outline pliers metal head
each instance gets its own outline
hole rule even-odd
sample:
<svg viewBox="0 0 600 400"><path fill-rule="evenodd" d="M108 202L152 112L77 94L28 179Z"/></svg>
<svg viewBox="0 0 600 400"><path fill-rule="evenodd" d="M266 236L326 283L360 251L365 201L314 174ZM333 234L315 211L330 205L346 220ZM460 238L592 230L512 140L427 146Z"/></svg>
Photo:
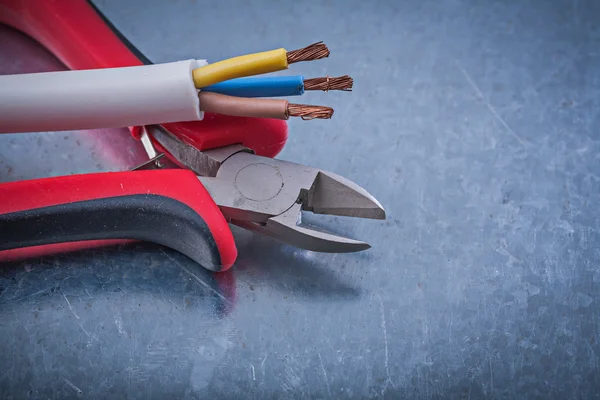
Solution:
<svg viewBox="0 0 600 400"><path fill-rule="evenodd" d="M157 142L182 165L196 173L228 221L243 228L274 238L297 247L313 251L338 253L360 251L370 247L367 243L340 236L306 224L302 223L302 211L309 211L314 213L375 219L386 219L385 211L379 202L364 189L353 182L338 175L324 170L284 161L255 155L251 150L239 145L234 145L206 151L202 151L182 141L160 126L145 127L147 134Z"/></svg>

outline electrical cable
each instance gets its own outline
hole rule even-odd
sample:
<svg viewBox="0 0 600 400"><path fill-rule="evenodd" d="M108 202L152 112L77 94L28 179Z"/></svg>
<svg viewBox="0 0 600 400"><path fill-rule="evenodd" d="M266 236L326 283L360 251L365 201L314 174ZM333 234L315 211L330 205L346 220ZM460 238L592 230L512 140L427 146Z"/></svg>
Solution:
<svg viewBox="0 0 600 400"><path fill-rule="evenodd" d="M174 122L203 120L203 110L211 106L211 98L202 109L198 95L198 83L216 83L221 80L274 71L286 67L292 63L323 58L329 55L328 47L319 42L302 49L287 52L283 49L240 57L209 65L203 60L189 60L169 63L117 68L94 69L0 76L0 133L81 130L157 124ZM245 102L240 103L242 97L230 97L227 101L221 100L215 112L228 115L259 116L286 119L291 116L298 116L306 119L331 117L333 111L330 107L289 105L282 100L274 100L270 103L262 101L255 105ZM262 80L262 90L274 90L276 86L300 94L302 89L298 77L290 77L285 85L283 77L269 85ZM319 81L304 80L304 90L335 90L334 78L314 78Z"/></svg>
<svg viewBox="0 0 600 400"><path fill-rule="evenodd" d="M233 116L248 117L270 118L286 120L290 117L300 117L305 120L316 119L330 119L335 111L331 107L298 104L294 104L282 99L256 99L237 97L216 93L202 91L199 93L200 107L202 111Z"/></svg>
<svg viewBox="0 0 600 400"><path fill-rule="evenodd" d="M230 96L247 97L275 97L298 96L303 94L305 90L317 90L326 91L333 90L350 91L353 85L353 81L351 77L347 75L339 77L326 77L306 79L302 76L249 77L229 80L205 87L202 91L225 94Z"/></svg>
<svg viewBox="0 0 600 400"><path fill-rule="evenodd" d="M287 69L289 65L297 62L317 60L328 57L330 53L326 45L321 42L318 42L301 49L290 51L289 52L282 48L264 52L245 55L232 58L207 65L193 70L192 74L195 86L199 89L224 81L237 78L274 72Z"/></svg>
<svg viewBox="0 0 600 400"><path fill-rule="evenodd" d="M53 72L0 76L0 133L7 133L74 130L135 126L173 122L202 120L203 115L199 107L198 91L194 86L190 72L206 62L202 60L189 60L178 62L131 67Z"/></svg>

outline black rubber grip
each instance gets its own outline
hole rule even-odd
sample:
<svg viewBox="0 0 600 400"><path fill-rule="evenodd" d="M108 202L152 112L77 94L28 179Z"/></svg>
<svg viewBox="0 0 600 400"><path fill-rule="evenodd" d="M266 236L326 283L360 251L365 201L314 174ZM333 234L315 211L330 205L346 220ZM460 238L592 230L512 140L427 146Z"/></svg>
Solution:
<svg viewBox="0 0 600 400"><path fill-rule="evenodd" d="M221 270L221 259L217 245L205 221L193 209L178 201L161 195L129 195L123 196L97 199L52 206L0 215L0 250L4 250L41 245L90 240L117 239L131 239L152 242L169 247L186 255L206 268L215 271Z"/></svg>

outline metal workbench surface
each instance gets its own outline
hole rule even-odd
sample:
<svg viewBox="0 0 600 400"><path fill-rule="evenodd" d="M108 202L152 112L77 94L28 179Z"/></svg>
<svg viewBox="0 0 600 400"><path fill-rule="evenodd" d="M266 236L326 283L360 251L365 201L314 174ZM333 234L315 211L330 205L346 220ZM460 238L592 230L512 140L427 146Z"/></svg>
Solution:
<svg viewBox="0 0 600 400"><path fill-rule="evenodd" d="M162 2L99 0L94 2L132 42L155 63L195 57L214 61L243 53L280 47L295 48L323 39L333 51L328 60L294 66L292 72L312 76L351 74L356 81L353 93L307 93L307 103L332 105L337 110L331 121L290 121L290 140L279 158L331 170L364 186L387 208L387 221L312 216L325 228L372 243L372 250L355 254L325 255L307 252L234 228L240 256L233 270L222 274L209 273L178 253L148 243L4 264L0 270L0 397L5 398L295 398L592 398L600 396L600 250L600 138L600 3L593 0L309 1L303 2L198 0ZM143 152L124 130L0 136L0 180L5 181L82 172L126 169L143 160ZM0 73L60 69L59 63L24 36L0 26Z"/></svg>

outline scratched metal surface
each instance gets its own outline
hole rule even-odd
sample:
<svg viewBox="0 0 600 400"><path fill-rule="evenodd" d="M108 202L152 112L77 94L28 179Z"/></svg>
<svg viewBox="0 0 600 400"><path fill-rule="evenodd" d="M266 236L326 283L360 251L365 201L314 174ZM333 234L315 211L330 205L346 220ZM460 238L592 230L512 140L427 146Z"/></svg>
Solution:
<svg viewBox="0 0 600 400"><path fill-rule="evenodd" d="M351 74L357 83L353 93L307 94L307 102L333 105L337 111L333 121L290 122L291 138L280 158L326 168L362 184L388 209L387 222L318 218L324 227L371 242L371 251L348 255L321 255L302 251L235 229L240 258L232 273L211 275L177 253L146 244L4 264L0 272L0 384L2 397L177 398L590 398L599 396L600 242L600 142L598 137L600 81L600 3L591 0L559 1L532 0L372 1L183 1L159 2L101 0L95 2L134 43L155 62L202 56L211 60L281 46L292 48L325 39L333 51L328 61L298 65L292 70L309 76ZM0 177L3 181L76 172L128 168L142 157L124 131L6 135L0 138ZM0 30L0 56L2 73L57 68L58 64L34 45L6 29Z"/></svg>

